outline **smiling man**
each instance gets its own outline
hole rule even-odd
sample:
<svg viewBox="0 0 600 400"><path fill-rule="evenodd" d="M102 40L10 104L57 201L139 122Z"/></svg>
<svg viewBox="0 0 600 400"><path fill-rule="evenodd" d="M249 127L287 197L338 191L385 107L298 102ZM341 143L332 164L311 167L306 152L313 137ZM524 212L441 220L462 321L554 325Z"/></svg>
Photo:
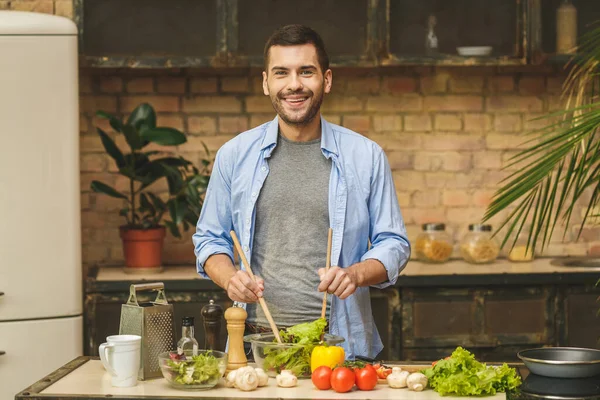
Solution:
<svg viewBox="0 0 600 400"><path fill-rule="evenodd" d="M359 355L375 357L383 347L372 317L369 286L382 288L393 284L409 259L410 251L389 165L382 148L372 141L348 129L327 122L320 114L321 104L332 86L332 73L323 41L315 31L302 25L288 25L277 30L267 41L264 52L263 92L270 98L277 115L274 120L238 135L218 150L201 214L193 238L198 272L225 289L232 300L245 303L248 314L247 332L268 331L268 322L256 301L263 296L277 325L281 328L317 319L321 313L323 291L331 293L327 311L330 332L345 338L344 348L349 358ZM231 229L235 231L257 279L253 281L243 268L239 271L234 268ZM331 268L326 272L327 233L330 226L333 230Z"/></svg>

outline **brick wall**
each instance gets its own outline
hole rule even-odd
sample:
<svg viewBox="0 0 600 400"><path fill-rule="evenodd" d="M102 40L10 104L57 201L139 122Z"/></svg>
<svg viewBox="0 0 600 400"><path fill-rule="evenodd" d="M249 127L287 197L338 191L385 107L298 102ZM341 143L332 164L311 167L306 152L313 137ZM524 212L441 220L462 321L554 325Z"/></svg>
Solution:
<svg viewBox="0 0 600 400"><path fill-rule="evenodd" d="M423 222L444 221L457 241L463 235L468 224L479 221L499 182L509 171L502 169L524 139L522 133L545 123L531 119L559 108L563 74L547 68L426 68L421 67L374 70L334 70L333 89L323 104L323 113L329 121L346 126L373 139L384 148L391 164L399 200L411 240L415 238ZM123 258L117 227L125 221L118 215L120 201L89 192L90 181L98 179L124 189L125 181L115 173L115 166L104 152L95 130L96 125L112 133L109 125L93 116L98 109L127 115L139 102L150 102L158 112L159 124L175 127L188 134L188 142L176 151L199 163L203 155L202 141L213 151L238 133L273 118L274 114L269 99L262 95L260 71L234 70L217 71L205 70L95 70L80 71L81 117L80 121L83 257L85 263L117 263ZM562 229L556 232L546 255L580 255L597 251L597 228L587 228L578 242L574 241L578 226L573 225L562 240ZM0 6L70 15L70 1L0 1ZM167 236L165 262L194 262L190 231L183 241ZM581 220L581 210L574 217L575 224Z"/></svg>

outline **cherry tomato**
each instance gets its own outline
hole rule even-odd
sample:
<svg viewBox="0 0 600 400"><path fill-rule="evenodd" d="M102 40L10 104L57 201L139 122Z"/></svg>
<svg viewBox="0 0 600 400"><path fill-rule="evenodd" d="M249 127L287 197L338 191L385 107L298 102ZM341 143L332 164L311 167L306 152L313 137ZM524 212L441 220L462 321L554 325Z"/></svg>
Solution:
<svg viewBox="0 0 600 400"><path fill-rule="evenodd" d="M386 368L382 366L381 366L375 370L379 379L386 379L388 375L389 375L393 372L392 371L390 368Z"/></svg>
<svg viewBox="0 0 600 400"><path fill-rule="evenodd" d="M366 391L374 389L377 384L378 380L378 376L375 369L372 366L368 365L363 368L358 370L356 373L356 384L359 389Z"/></svg>
<svg viewBox="0 0 600 400"><path fill-rule="evenodd" d="M327 366L320 366L314 370L311 376L311 379L314 385L320 390L327 390L331 388L331 381L332 369Z"/></svg>
<svg viewBox="0 0 600 400"><path fill-rule="evenodd" d="M331 386L336 392L341 393L347 392L351 390L355 383L355 376L354 372L350 369L345 367L339 367L334 369L331 375Z"/></svg>

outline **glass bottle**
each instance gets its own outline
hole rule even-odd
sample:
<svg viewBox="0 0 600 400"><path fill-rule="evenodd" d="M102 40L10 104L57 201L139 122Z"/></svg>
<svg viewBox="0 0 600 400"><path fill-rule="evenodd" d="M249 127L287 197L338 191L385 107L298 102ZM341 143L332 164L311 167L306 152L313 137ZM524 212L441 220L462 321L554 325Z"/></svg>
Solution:
<svg viewBox="0 0 600 400"><path fill-rule="evenodd" d="M534 260L534 254L532 250L531 242L528 247L528 238L525 233L521 232L518 237L512 249L509 250L508 259L512 262L529 262Z"/></svg>
<svg viewBox="0 0 600 400"><path fill-rule="evenodd" d="M435 15L429 15L427 22L427 31L425 41L425 51L427 55L437 54L438 50L438 40L437 36L435 32L435 27L437 23L437 19L436 19Z"/></svg>
<svg viewBox="0 0 600 400"><path fill-rule="evenodd" d="M563 0L561 5L557 8L556 15L556 52L559 54L572 54L575 52L577 43L577 10L570 0Z"/></svg>
<svg viewBox="0 0 600 400"><path fill-rule="evenodd" d="M177 342L177 351L179 355L185 354L185 351L191 350L193 356L198 355L198 343L194 335L194 317L182 317L182 334L181 339Z"/></svg>
<svg viewBox="0 0 600 400"><path fill-rule="evenodd" d="M422 225L423 232L417 237L415 245L415 250L417 257L420 261L431 263L442 263L448 260L452 254L453 248L452 238L445 232L445 224L441 223L427 223Z"/></svg>
<svg viewBox="0 0 600 400"><path fill-rule="evenodd" d="M492 226L483 224L469 224L469 231L464 237L461 242L460 249L461 255L465 261L475 264L491 263L496 260L500 252L500 247L496 241L492 236Z"/></svg>

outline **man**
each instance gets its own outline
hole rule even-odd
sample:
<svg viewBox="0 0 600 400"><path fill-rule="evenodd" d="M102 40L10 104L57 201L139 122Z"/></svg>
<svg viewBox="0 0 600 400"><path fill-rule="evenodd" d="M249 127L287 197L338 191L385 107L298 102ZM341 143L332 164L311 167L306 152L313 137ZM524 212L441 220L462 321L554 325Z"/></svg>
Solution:
<svg viewBox="0 0 600 400"><path fill-rule="evenodd" d="M346 339L343 346L349 359L358 355L375 357L383 347L372 316L368 286L382 288L395 283L399 273L409 260L410 250L394 187L391 171L384 153L376 143L350 130L327 122L321 117L320 110L324 95L332 89L332 74L323 42L317 33L305 26L290 25L277 30L266 43L264 54L263 90L270 98L277 115L274 120L240 134L225 144L217 153L202 212L193 238L198 272L225 289L232 300L246 304L249 330L266 331L269 325L257 301L263 295L278 328L318 319L321 314L323 292L331 293L327 311L330 332ZM233 264L233 245L229 232L234 229L257 280L252 280L243 267L238 272ZM333 229L331 268L325 273L328 227Z"/></svg>

